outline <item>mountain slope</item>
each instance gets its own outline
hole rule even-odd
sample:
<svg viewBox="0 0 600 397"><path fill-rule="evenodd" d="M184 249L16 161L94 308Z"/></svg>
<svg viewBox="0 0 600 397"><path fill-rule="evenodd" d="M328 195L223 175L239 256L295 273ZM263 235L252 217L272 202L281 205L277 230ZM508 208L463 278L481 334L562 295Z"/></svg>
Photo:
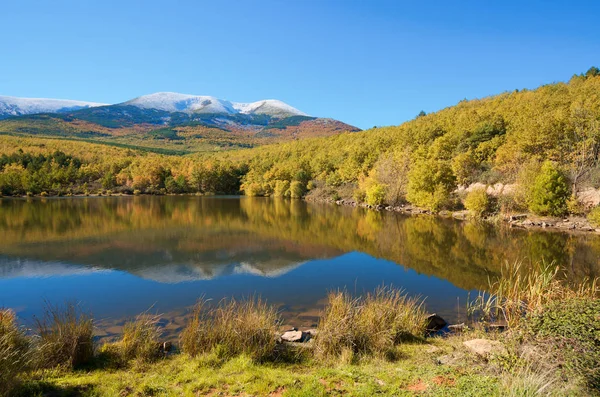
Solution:
<svg viewBox="0 0 600 397"><path fill-rule="evenodd" d="M280 118L295 116L308 116L307 114L279 100L263 100L251 103L240 103L227 101L210 96L199 96L175 93L171 92L161 92L143 96L120 104L126 106L134 106L143 109L153 109L171 112L180 112L190 114L195 113L218 114L262 114Z"/></svg>
<svg viewBox="0 0 600 397"><path fill-rule="evenodd" d="M37 100L7 97L0 97L0 109L4 109L0 122L0 133L36 135L98 140L147 148L164 148L183 152L211 151L224 148L249 147L286 140L332 135L346 131L359 131L359 129L336 120L313 117L283 102L276 100L265 100L249 103L232 102L209 96L199 96L166 92L161 92L139 97L119 104L109 105L72 101L48 100Z"/></svg>
<svg viewBox="0 0 600 397"><path fill-rule="evenodd" d="M41 113L64 113L81 109L100 106L106 105L101 103L68 100L39 98L23 98L7 96L0 96L0 119L16 116Z"/></svg>

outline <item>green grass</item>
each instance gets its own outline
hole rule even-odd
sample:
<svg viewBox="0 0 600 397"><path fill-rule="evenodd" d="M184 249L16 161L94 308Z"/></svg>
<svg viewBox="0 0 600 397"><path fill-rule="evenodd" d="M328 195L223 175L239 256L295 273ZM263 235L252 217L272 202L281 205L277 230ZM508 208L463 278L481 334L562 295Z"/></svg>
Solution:
<svg viewBox="0 0 600 397"><path fill-rule="evenodd" d="M404 358L396 362L374 359L363 360L356 364L324 365L317 361L307 361L297 364L258 363L250 357L243 355L223 361L215 359L214 354L207 354L192 358L186 355L178 355L155 364L138 366L125 370L99 370L88 372L52 372L38 373L25 382L21 395L43 395L51 393L58 396L79 393L84 396L179 396L220 395L265 396L271 395L292 396L321 396L330 395L369 396L373 395L394 396L428 395L459 396L502 396L499 381L485 372L475 363L454 368L437 365L434 356L427 352L431 345L421 344L408 344L399 347L398 355ZM446 349L453 348L448 343Z"/></svg>

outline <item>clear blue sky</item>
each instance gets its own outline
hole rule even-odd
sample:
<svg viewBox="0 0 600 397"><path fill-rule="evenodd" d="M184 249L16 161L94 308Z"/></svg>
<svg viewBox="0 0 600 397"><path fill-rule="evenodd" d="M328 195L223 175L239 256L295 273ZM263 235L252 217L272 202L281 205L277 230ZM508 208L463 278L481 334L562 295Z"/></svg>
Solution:
<svg viewBox="0 0 600 397"><path fill-rule="evenodd" d="M593 65L600 66L600 1L462 1L450 2L350 0L210 1L93 1L89 0L55 1L5 0L0 7L0 95L75 99L114 103L157 91L167 91L214 96L235 101L250 101L273 98L282 100L312 115L335 118L363 128L396 124L412 118L421 110L435 111L464 99L481 97L517 88L533 88L541 84L567 80L575 73L583 72Z"/></svg>

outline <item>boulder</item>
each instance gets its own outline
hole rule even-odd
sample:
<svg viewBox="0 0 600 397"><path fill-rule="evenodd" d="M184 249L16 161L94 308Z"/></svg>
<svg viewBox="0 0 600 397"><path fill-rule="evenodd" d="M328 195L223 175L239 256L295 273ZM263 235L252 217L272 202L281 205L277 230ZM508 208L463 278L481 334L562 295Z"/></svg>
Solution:
<svg viewBox="0 0 600 397"><path fill-rule="evenodd" d="M429 332L436 332L441 330L449 324L440 316L434 313L434 314L429 315L427 319L427 325L426 330Z"/></svg>
<svg viewBox="0 0 600 397"><path fill-rule="evenodd" d="M474 339L467 341L463 342L464 346L470 351L474 353L483 357L487 357L492 354L506 354L507 351L506 348L502 342L485 339Z"/></svg>
<svg viewBox="0 0 600 397"><path fill-rule="evenodd" d="M281 335L281 339L286 342L302 342L306 339L306 335L308 335L301 331L291 330L293 331L288 331Z"/></svg>

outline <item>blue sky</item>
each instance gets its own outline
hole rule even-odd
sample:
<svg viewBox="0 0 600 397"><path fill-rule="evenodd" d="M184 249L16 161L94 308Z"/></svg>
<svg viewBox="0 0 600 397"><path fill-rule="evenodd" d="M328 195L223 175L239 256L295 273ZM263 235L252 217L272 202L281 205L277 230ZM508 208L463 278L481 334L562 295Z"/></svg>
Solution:
<svg viewBox="0 0 600 397"><path fill-rule="evenodd" d="M463 99L477 98L517 88L533 88L541 84L567 80L575 73L583 72L593 65L600 66L600 40L597 29L600 18L600 1L462 1L450 2L350 0L210 1L40 1L4 1L0 9L0 95L73 99L115 103L157 91L168 91L213 96L234 101L251 101L274 98L282 100L312 115L335 118L363 128L398 124L412 118L422 109L428 113L452 105Z"/></svg>

